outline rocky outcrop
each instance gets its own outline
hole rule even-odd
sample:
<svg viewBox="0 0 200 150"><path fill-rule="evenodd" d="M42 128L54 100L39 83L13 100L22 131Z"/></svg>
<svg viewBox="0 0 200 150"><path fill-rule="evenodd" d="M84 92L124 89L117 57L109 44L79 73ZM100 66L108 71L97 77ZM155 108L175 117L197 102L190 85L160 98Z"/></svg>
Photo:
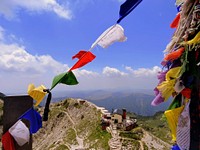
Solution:
<svg viewBox="0 0 200 150"><path fill-rule="evenodd" d="M34 150L65 149L75 150L88 149L108 149L108 141L111 137L109 133L101 130L100 122L101 112L97 110L97 108L92 104L86 101L83 103L82 101L73 99L68 99L55 104L51 104L50 108L51 108L48 121L43 123L43 128L38 131L33 137L33 148ZM42 110L38 110L42 112Z"/></svg>

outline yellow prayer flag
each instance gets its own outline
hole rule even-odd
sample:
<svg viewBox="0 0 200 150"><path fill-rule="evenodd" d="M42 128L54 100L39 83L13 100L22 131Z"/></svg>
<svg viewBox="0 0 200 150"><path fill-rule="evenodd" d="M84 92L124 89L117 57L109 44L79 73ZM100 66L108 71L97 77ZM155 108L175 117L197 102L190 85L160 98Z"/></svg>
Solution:
<svg viewBox="0 0 200 150"><path fill-rule="evenodd" d="M164 113L167 119L168 124L171 131L172 139L174 141L176 141L176 133L178 121L178 119L180 115L184 108L184 106L181 106L181 107L170 110L165 111L165 113Z"/></svg>
<svg viewBox="0 0 200 150"><path fill-rule="evenodd" d="M47 88L43 85L40 85L40 86L36 88L34 85L35 84L29 84L28 89L28 93L35 101L36 99L36 103L35 106L38 106L44 98L47 93L42 90L46 89Z"/></svg>
<svg viewBox="0 0 200 150"><path fill-rule="evenodd" d="M166 74L166 80L168 80L169 82L169 80L178 78L180 73L181 67L174 67L176 68L171 68Z"/></svg>
<svg viewBox="0 0 200 150"><path fill-rule="evenodd" d="M161 93L161 94L164 99L164 101L167 101L170 96L171 96L173 92L175 92L174 88L176 80L179 76L181 68L182 67L174 67L176 68L171 68L166 74L166 80L161 83L157 86L157 88Z"/></svg>
<svg viewBox="0 0 200 150"><path fill-rule="evenodd" d="M194 45L200 43L200 31L199 31L194 38L188 41L180 43L184 45L186 44L190 45Z"/></svg>

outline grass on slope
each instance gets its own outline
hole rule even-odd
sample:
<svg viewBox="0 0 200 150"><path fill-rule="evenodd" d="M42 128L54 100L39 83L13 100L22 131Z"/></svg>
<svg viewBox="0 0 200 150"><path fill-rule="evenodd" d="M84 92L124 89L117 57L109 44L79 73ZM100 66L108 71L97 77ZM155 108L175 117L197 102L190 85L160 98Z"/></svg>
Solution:
<svg viewBox="0 0 200 150"><path fill-rule="evenodd" d="M148 117L146 116L139 116L137 117L138 123L138 125L145 129L147 131L148 131L157 137L170 144L172 144L171 136L169 126L168 128L167 119L166 121L163 117L163 112L159 112L157 113L153 116Z"/></svg>
<svg viewBox="0 0 200 150"><path fill-rule="evenodd" d="M82 134L83 132L88 131L87 134L88 134L85 139L85 143L90 143L89 148L90 149L92 148L97 149L101 148L105 149L109 149L109 147L108 142L110 138L111 140L111 134L106 131L102 130L101 125L101 121L100 123L101 117L101 113L95 109L94 108L90 110L90 114L93 115L91 114L95 115L95 118L91 119L90 120L90 116L86 115L84 115L84 117L80 122L78 126L76 127L78 132L78 134Z"/></svg>
<svg viewBox="0 0 200 150"><path fill-rule="evenodd" d="M88 148L91 149L91 148L98 149L100 147L104 148L105 149L109 149L109 147L108 142L110 138L111 140L111 136L109 132L108 134L108 132L101 129L100 125L99 125L94 129L93 129L92 133L89 135L88 140L91 141L96 141Z"/></svg>
<svg viewBox="0 0 200 150"><path fill-rule="evenodd" d="M143 132L141 128L140 127L136 127L138 128L135 128L130 131L122 131L120 132L120 136L123 138L127 138L137 140L141 140L143 136Z"/></svg>
<svg viewBox="0 0 200 150"><path fill-rule="evenodd" d="M109 149L108 142L111 137L110 133L101 129L100 121L101 119L101 113L94 107L90 106L86 103L82 105L79 104L77 100L71 99L67 99L57 104L57 110L56 108L52 109L51 113L51 117L56 118L54 117L58 118L58 114L60 116L58 112L61 111L68 111L69 115L75 120L75 126L77 133L79 137L84 139L84 143L86 143L89 147L87 148L92 149L92 148L97 149ZM67 130L65 139L63 140L69 144L75 145L77 144L76 135L76 134L73 128L71 128Z"/></svg>

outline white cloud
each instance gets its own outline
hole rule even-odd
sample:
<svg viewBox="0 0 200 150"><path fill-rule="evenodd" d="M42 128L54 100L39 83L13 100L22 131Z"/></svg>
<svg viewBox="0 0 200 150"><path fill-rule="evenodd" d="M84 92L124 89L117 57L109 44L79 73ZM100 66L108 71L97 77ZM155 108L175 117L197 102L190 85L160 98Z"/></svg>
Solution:
<svg viewBox="0 0 200 150"><path fill-rule="evenodd" d="M150 68L140 68L136 70L134 70L130 67L126 66L128 67L125 67L126 70L132 73L135 77L150 76L155 76L158 72L159 70L160 72L161 68L157 66L153 66L155 67L148 69Z"/></svg>
<svg viewBox="0 0 200 150"><path fill-rule="evenodd" d="M103 67L103 71L99 73L94 72L90 71L90 73L86 76L83 75L77 76L79 83L78 85L74 87L69 87L74 90L79 89L85 90L88 89L92 90L97 89L152 89L152 92L157 83L157 79L156 77L157 73L160 69L160 68L156 66L151 68L139 68L135 70L134 70L130 67L125 67L125 69L128 72L124 72L116 68L113 68L108 66L104 68ZM79 70L80 72L83 70Z"/></svg>
<svg viewBox="0 0 200 150"><path fill-rule="evenodd" d="M50 56L48 55L34 56L28 53L25 49L25 47L17 45L18 44L11 44L7 45L2 43L0 45L0 58L1 56L0 62L0 66L1 70L12 72L24 72L28 74L39 74L44 73L50 71L55 72L53 73L60 72L61 69L60 68L66 67L65 65L61 64L56 61Z"/></svg>
<svg viewBox="0 0 200 150"><path fill-rule="evenodd" d="M78 69L73 71L76 75L76 77L84 77L82 76L87 77L98 77L99 75L99 73L91 71L90 71L83 69L82 70Z"/></svg>
<svg viewBox="0 0 200 150"><path fill-rule="evenodd" d="M63 64L57 61L50 56L48 55L33 55L29 53L28 52L25 47L25 46L14 43L15 42L9 44L4 42L6 38L3 33L4 29L0 26L0 36L1 34L0 43L0 79L1 83L0 85L0 89L6 93L8 92L21 91L25 92L27 87L29 83L34 83L37 85L43 84L48 86L46 87L50 86L51 83L54 76L60 73L67 71L69 68L67 64ZM9 37L11 36L6 36Z"/></svg>
<svg viewBox="0 0 200 150"><path fill-rule="evenodd" d="M60 17L66 19L70 19L72 18L72 14L69 8L66 8L66 5L65 7L60 4L55 0L1 0L0 3L0 13L8 19L12 19L16 17L17 12L21 9L23 9L29 12L42 12L44 11L49 12L53 12L59 16Z"/></svg>
<svg viewBox="0 0 200 150"><path fill-rule="evenodd" d="M118 77L128 75L126 73L122 72L115 68L113 68L106 66L103 70L102 74L109 77Z"/></svg>

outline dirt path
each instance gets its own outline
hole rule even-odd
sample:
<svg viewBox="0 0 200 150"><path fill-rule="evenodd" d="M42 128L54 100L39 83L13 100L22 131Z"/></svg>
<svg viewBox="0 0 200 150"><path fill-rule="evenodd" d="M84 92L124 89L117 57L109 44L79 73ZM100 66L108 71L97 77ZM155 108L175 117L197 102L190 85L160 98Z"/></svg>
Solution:
<svg viewBox="0 0 200 150"><path fill-rule="evenodd" d="M140 150L144 150L144 147L142 141L139 141L140 145Z"/></svg>
<svg viewBox="0 0 200 150"><path fill-rule="evenodd" d="M122 144L120 140L120 138L118 134L118 132L116 128L116 125L112 125L111 127L110 125L110 129L112 137L109 141L108 143L110 147L110 150L121 150L122 146Z"/></svg>
<svg viewBox="0 0 200 150"><path fill-rule="evenodd" d="M148 132L143 129L144 136L143 137L141 141L143 141L145 144L146 142L146 144L148 148L148 149L152 150L150 149L156 148L158 150L166 150L170 149L171 145L163 141L155 136Z"/></svg>
<svg viewBox="0 0 200 150"><path fill-rule="evenodd" d="M67 113L69 112L65 112L65 113L68 117L72 124L73 124L72 127L75 132L76 136L76 139L78 143L78 145L70 145L71 148L69 149L71 150L84 149L84 145L83 142L84 144L84 139L80 138L77 133L77 131L75 127L75 124L73 120L69 114Z"/></svg>

